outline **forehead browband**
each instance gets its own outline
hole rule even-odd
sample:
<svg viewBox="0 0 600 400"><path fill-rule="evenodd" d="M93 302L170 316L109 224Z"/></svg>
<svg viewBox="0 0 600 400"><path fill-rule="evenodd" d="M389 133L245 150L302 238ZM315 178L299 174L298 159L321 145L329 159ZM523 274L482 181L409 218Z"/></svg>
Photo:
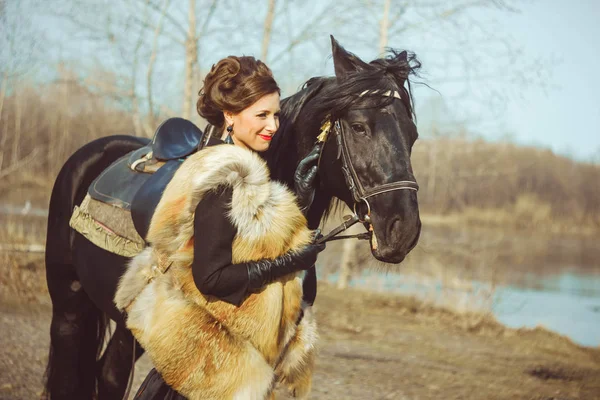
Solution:
<svg viewBox="0 0 600 400"><path fill-rule="evenodd" d="M379 94L380 96L389 97L393 97L398 99L402 99L398 91L394 91L390 90L385 91L382 89L377 89L373 90L366 90L362 92L358 97L362 97L366 95L372 95Z"/></svg>

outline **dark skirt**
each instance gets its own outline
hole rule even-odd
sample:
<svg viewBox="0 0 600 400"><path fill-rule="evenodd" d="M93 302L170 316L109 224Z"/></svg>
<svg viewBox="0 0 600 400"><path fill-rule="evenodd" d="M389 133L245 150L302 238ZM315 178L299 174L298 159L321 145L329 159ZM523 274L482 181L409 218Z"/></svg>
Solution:
<svg viewBox="0 0 600 400"><path fill-rule="evenodd" d="M149 373L135 395L134 400L186 400L186 397L183 396L170 387L163 379L159 373L153 368Z"/></svg>

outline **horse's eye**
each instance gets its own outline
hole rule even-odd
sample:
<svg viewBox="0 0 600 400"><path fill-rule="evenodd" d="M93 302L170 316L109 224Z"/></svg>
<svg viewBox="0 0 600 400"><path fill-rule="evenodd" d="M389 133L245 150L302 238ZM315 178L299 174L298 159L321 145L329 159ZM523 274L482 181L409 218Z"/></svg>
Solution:
<svg viewBox="0 0 600 400"><path fill-rule="evenodd" d="M363 124L355 123L351 125L352 130L356 133L358 134L362 134L362 135L366 134L366 130Z"/></svg>

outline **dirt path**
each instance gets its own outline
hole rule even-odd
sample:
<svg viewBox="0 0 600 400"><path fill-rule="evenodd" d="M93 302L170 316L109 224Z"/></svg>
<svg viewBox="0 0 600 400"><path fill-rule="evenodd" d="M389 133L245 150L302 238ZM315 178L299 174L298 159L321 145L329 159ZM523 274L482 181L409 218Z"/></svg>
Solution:
<svg viewBox="0 0 600 400"><path fill-rule="evenodd" d="M514 331L474 316L462 316L426 307L406 298L348 290L343 292L321 284L316 310L320 324L320 352L314 378L312 399L534 399L543 400L600 399L600 349L581 348L564 338L540 329ZM50 309L47 304L31 304L3 301L0 305L0 399L34 399L39 397L47 352ZM149 360L142 358L136 368L136 387L150 368Z"/></svg>

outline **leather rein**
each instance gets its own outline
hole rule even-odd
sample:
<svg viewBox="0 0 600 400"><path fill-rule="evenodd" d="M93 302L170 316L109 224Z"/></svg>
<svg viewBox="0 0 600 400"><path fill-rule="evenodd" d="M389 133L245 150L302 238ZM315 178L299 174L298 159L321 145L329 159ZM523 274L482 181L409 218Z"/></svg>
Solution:
<svg viewBox="0 0 600 400"><path fill-rule="evenodd" d="M351 193L354 201L353 208L353 214L343 216L344 222L329 233L318 240L319 243L335 240L354 238L361 240L367 240L371 238L373 230L371 222L371 208L368 199L374 196L385 193L398 190L411 190L418 191L419 187L416 181L404 180L379 185L373 188L367 188L362 184L352 163L348 146L342 125L338 119L332 121L328 115L321 127L317 142L323 143L318 160L318 166L320 166L322 155L333 125L333 131L337 148L337 160L341 159L342 165L342 170L347 186ZM370 225L369 232L353 235L338 236L338 234L346 230L358 222L367 223ZM361 93L359 97L367 95L376 95L401 99L398 91L368 90ZM357 211L357 206L362 203L366 205L367 211L361 216Z"/></svg>

